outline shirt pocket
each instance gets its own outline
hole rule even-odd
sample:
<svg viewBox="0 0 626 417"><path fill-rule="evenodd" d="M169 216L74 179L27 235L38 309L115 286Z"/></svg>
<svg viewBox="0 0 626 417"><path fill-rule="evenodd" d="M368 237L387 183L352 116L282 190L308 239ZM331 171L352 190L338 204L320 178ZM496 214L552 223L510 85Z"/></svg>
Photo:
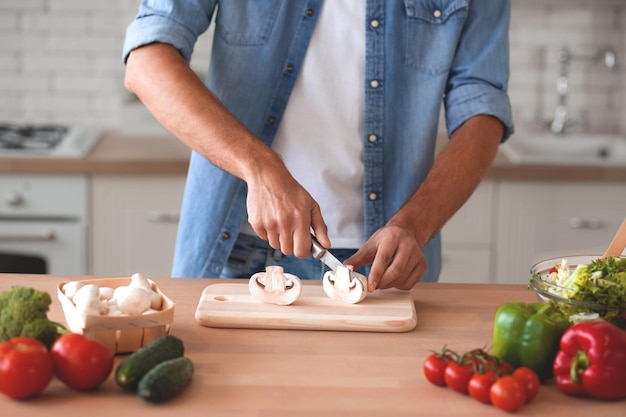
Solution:
<svg viewBox="0 0 626 417"><path fill-rule="evenodd" d="M219 3L216 19L216 25L215 34L225 41L227 44L247 46L258 45L263 45L267 43L271 34L281 4L281 0L265 0L261 1L257 0L227 0Z"/></svg>
<svg viewBox="0 0 626 417"><path fill-rule="evenodd" d="M407 66L427 74L436 75L446 72L451 67L460 35L467 17L469 0L404 0L406 16L406 31L405 62Z"/></svg>

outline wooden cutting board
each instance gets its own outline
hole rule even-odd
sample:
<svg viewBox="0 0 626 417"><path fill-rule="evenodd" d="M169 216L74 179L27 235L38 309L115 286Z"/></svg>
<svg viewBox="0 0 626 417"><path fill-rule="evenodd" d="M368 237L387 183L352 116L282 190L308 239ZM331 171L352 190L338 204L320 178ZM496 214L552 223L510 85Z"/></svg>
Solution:
<svg viewBox="0 0 626 417"><path fill-rule="evenodd" d="M221 283L209 285L203 291L195 315L197 322L206 327L231 328L283 329L384 332L405 332L416 328L417 320L414 301L409 292L394 290L379 290L368 295L360 304L349 304L331 299L324 293L321 283L303 285L301 297L293 305L281 306L259 302L250 295L247 280L240 283Z"/></svg>

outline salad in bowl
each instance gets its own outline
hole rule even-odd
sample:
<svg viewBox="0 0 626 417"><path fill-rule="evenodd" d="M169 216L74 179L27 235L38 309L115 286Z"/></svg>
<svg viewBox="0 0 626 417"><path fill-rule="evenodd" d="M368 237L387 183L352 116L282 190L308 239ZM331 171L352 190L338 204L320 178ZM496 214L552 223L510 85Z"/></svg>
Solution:
<svg viewBox="0 0 626 417"><path fill-rule="evenodd" d="M549 303L569 317L571 321L586 320L594 318L602 318L619 326L626 329L626 258L620 257L609 257L602 260L601 255L577 255L567 257L547 259L536 264L531 268L531 276L529 285L535 291L541 302Z"/></svg>

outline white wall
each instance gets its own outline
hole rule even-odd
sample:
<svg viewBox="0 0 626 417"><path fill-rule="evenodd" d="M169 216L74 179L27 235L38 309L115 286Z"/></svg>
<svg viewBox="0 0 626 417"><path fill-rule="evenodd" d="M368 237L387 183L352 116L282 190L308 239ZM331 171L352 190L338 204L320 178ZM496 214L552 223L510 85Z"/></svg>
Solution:
<svg viewBox="0 0 626 417"><path fill-rule="evenodd" d="M36 123L97 124L129 130L159 130L158 125L139 104L127 102L129 97L123 86L123 68L121 52L125 28L135 15L140 0L0 0L0 122ZM537 113L544 119L550 118L557 98L554 87L558 66L555 55L560 46L567 45L573 53L590 55L609 44L617 50L618 66L612 73L597 64L578 62L572 64L571 106L574 114L586 110L590 122L588 129L598 132L626 134L625 86L626 50L626 0L513 0L513 10L510 36L511 44L511 71L510 90L517 129L520 133L536 129ZM196 47L192 65L196 72L206 73L211 34L206 34Z"/></svg>
<svg viewBox="0 0 626 417"><path fill-rule="evenodd" d="M591 57L607 46L611 46L617 53L617 66L610 71L598 61L573 61L570 65L570 88L569 101L573 118L585 111L589 124L582 129L597 133L626 134L625 88L626 84L626 0L512 0L513 8L510 33L511 55L511 75L509 88L512 101L517 132L521 134L539 129L536 119L551 120L557 102L556 81L559 70L556 51L565 46L573 54Z"/></svg>

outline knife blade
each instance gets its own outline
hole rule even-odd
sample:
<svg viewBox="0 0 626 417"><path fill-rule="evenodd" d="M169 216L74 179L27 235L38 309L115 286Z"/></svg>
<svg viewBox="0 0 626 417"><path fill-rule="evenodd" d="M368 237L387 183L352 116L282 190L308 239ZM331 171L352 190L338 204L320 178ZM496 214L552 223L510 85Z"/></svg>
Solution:
<svg viewBox="0 0 626 417"><path fill-rule="evenodd" d="M320 260L332 270L335 271L339 266L343 266L343 263L341 262L325 248L322 246L313 234L311 234L312 244L311 253L314 258Z"/></svg>
<svg viewBox="0 0 626 417"><path fill-rule="evenodd" d="M341 262L328 250L322 246L313 234L311 234L312 244L311 253L314 259L318 259L319 260L329 267L332 271L336 271L339 266L346 266ZM354 271L350 270L349 274L351 283L358 283L361 287L362 291L367 291L366 283L362 282Z"/></svg>

